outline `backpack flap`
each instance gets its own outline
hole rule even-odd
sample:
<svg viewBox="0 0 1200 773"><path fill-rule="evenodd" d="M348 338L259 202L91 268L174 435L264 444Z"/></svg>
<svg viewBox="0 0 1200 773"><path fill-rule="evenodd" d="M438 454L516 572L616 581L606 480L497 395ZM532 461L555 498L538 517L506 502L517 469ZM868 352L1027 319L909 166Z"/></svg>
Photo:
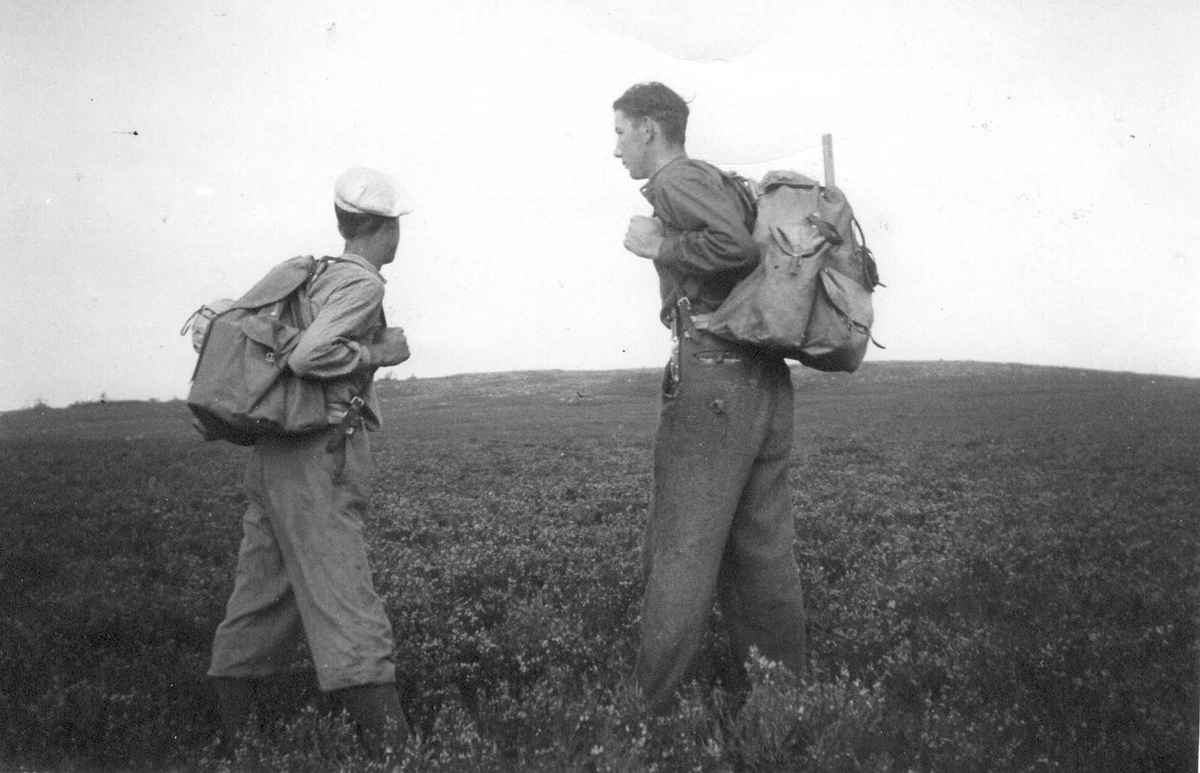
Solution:
<svg viewBox="0 0 1200 773"><path fill-rule="evenodd" d="M804 343L800 350L798 359L803 365L827 372L853 372L858 368L864 358L873 322L871 291L839 271L826 267L821 270L818 296L809 318Z"/></svg>
<svg viewBox="0 0 1200 773"><path fill-rule="evenodd" d="M300 380L286 368L288 357L297 344L303 331L281 321L276 314L246 316L242 321L242 331L245 336L244 369L245 401L238 411L249 424L268 434L297 434L324 428L327 423L324 389L319 383Z"/></svg>
<svg viewBox="0 0 1200 773"><path fill-rule="evenodd" d="M774 187L785 186L807 189L820 187L819 181L798 172L787 170L775 170L767 173L763 178L759 187L763 194L769 193Z"/></svg>
<svg viewBox="0 0 1200 773"><path fill-rule="evenodd" d="M276 265L249 290L234 303L235 308L258 309L275 304L289 297L306 282L316 271L319 262L309 254L294 257Z"/></svg>
<svg viewBox="0 0 1200 773"><path fill-rule="evenodd" d="M243 318L241 322L243 332L248 339L263 348L265 358L273 362L278 361L281 367L286 363L287 356L296 346L303 331L298 328L283 322L280 318L281 309L270 314L249 315ZM284 304L276 304L280 307Z"/></svg>
<svg viewBox="0 0 1200 773"><path fill-rule="evenodd" d="M815 255L829 239L822 227L830 227L817 216L820 199L820 190L815 185L804 193L799 190L790 193L789 200L799 202L808 214L801 218L796 217L769 227L769 234L781 251L795 258L806 258Z"/></svg>

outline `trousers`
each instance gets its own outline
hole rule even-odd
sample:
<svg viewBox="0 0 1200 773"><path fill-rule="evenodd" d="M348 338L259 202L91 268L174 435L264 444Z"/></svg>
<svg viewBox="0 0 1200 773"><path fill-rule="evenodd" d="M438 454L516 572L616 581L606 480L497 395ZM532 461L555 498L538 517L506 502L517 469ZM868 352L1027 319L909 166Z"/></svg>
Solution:
<svg viewBox="0 0 1200 773"><path fill-rule="evenodd" d="M805 669L805 620L801 582L793 551L796 536L787 472L793 436L793 396L790 373L782 358L743 348L699 330L681 335L664 374L662 407L654 448L653 492L643 543L643 566L646 588L641 607L640 642L634 674L648 706L655 711L669 705L698 652L716 600L727 623L732 653L743 663L751 646L801 676Z"/></svg>
<svg viewBox="0 0 1200 773"><path fill-rule="evenodd" d="M223 620L215 634L209 676L253 679L277 673L294 653L302 637L306 641L315 666L320 689L326 691L364 685L395 683L393 632L382 603L374 588L363 535L363 519L370 492L370 443L366 430L347 435L342 449L328 449L332 429L311 436L261 439L255 446L245 472L244 486L249 502L243 520L235 583Z"/></svg>

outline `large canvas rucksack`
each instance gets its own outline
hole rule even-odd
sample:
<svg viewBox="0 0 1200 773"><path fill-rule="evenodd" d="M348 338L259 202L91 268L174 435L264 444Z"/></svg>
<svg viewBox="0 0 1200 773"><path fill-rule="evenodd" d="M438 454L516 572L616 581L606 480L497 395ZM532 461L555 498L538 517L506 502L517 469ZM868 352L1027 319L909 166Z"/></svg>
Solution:
<svg viewBox="0 0 1200 773"><path fill-rule="evenodd" d="M324 386L319 382L299 378L287 368L288 358L312 319L307 287L324 263L339 259L298 256L275 266L247 293L207 321L186 402L193 415L193 424L206 440L224 440L240 445L251 445L263 435L292 435L313 432L328 427Z"/></svg>
<svg viewBox="0 0 1200 773"><path fill-rule="evenodd" d="M819 370L854 372L863 360L874 320L872 294L879 282L875 262L849 204L841 190L793 171L772 171L759 184L734 175L757 209L753 236L761 251L761 261L752 273L740 282L707 322L707 329L715 335L760 347Z"/></svg>

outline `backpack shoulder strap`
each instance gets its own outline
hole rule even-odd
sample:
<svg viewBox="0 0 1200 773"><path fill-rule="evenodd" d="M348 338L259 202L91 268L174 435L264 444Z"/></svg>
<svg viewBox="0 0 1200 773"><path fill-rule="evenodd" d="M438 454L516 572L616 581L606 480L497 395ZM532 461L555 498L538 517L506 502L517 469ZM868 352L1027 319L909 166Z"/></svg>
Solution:
<svg viewBox="0 0 1200 773"><path fill-rule="evenodd" d="M337 263L347 264L356 267L360 270L372 273L356 261L343 257L337 257L325 256L315 261L315 266L311 276L309 278L310 282L326 270L330 264Z"/></svg>
<svg viewBox="0 0 1200 773"><path fill-rule="evenodd" d="M377 274L364 267L356 261L341 257L326 256L314 261L314 266L306 281L302 285L302 308L301 312L304 317L304 327L308 326L315 317L312 310L311 293L312 284L319 276L327 270L330 264L339 263L356 267L359 271L364 272L370 277L377 278ZM382 316L383 310L381 306L380 311Z"/></svg>
<svg viewBox="0 0 1200 773"><path fill-rule="evenodd" d="M708 162L695 159L688 159L695 165L709 170L734 189L738 199L746 213L746 223L748 230L753 230L753 224L757 217L757 201L761 192L760 186L753 180L744 176L737 172L726 170Z"/></svg>
<svg viewBox="0 0 1200 773"><path fill-rule="evenodd" d="M748 219L751 224L757 219L758 199L762 193L758 183L735 172L722 170L722 174L733 183L736 191L749 215Z"/></svg>

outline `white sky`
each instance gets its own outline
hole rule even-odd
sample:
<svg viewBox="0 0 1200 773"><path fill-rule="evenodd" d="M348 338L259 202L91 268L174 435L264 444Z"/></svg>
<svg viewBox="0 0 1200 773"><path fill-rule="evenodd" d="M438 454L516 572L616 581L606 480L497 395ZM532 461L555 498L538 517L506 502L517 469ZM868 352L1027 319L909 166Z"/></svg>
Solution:
<svg viewBox="0 0 1200 773"><path fill-rule="evenodd" d="M887 286L876 293L875 360L967 359L1072 366L1200 377L1200 257L1197 253L1200 61L1194 52L1200 5L1192 0L1033 0L798 3L785 0L517 0L513 2L161 2L157 0L0 0L0 340L0 409L96 400L184 396L195 356L178 328L203 301L240 294L274 263L298 253L339 254L331 201L333 180L348 165L373 165L403 178L416 200L396 262L387 268L389 321L406 327L414 355L396 377L517 369L645 367L664 360L669 336L657 323L657 283L651 266L620 247L628 217L649 210L612 152L612 101L631 83L661 79L691 101L690 154L757 176L774 167L821 173L820 135L833 133L838 183L854 204Z"/></svg>

